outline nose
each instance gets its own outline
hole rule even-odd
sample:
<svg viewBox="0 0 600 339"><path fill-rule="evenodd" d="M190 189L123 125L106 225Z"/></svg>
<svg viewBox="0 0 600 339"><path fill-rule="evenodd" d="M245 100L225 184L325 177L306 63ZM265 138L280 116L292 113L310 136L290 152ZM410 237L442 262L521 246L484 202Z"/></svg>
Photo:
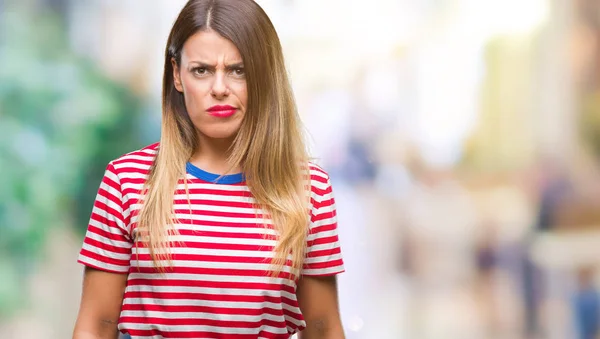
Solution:
<svg viewBox="0 0 600 339"><path fill-rule="evenodd" d="M229 94L229 89L225 78L225 74L222 72L217 72L217 73L214 78L213 84L212 85L211 94L214 98L219 99L226 98Z"/></svg>

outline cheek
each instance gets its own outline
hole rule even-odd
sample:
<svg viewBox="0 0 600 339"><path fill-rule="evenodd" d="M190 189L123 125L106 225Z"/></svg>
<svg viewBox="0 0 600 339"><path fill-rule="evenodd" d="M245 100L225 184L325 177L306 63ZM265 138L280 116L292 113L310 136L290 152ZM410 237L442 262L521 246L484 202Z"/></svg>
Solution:
<svg viewBox="0 0 600 339"><path fill-rule="evenodd" d="M188 110L201 109L205 104L203 103L207 95L210 91L210 89L206 82L199 81L196 79L191 79L182 79L185 97L186 107L187 105Z"/></svg>
<svg viewBox="0 0 600 339"><path fill-rule="evenodd" d="M246 107L247 105L247 96L248 98L247 91L247 87L245 82L241 82L237 83L233 83L230 87L240 101L243 106Z"/></svg>

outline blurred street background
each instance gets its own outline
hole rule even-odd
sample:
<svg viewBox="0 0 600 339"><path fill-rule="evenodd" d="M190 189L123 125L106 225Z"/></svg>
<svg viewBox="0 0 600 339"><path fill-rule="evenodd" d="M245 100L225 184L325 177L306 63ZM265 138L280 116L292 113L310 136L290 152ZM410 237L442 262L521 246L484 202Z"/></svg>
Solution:
<svg viewBox="0 0 600 339"><path fill-rule="evenodd" d="M348 339L600 339L600 92L600 0L259 0L280 34L301 117L305 124L312 155L330 173L338 205L340 237L347 270L339 279L342 317ZM164 50L170 27L185 0L0 0L0 339L62 339L71 337L81 291L82 267L76 261L98 185L108 161L160 139L160 91Z"/></svg>

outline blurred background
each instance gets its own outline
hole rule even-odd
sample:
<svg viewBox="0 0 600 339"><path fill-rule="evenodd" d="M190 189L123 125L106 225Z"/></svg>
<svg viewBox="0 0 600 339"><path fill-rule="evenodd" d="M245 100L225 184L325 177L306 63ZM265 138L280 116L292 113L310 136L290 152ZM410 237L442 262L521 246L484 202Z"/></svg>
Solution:
<svg viewBox="0 0 600 339"><path fill-rule="evenodd" d="M331 175L338 204L339 226L347 272L339 278L342 318L348 338L477 339L599 338L600 188L600 0L260 0L280 34L299 108L307 129L312 155ZM173 21L185 0L0 0L0 339L70 338L79 304L82 268L76 261L99 182L108 161L159 140L160 96L164 45Z"/></svg>

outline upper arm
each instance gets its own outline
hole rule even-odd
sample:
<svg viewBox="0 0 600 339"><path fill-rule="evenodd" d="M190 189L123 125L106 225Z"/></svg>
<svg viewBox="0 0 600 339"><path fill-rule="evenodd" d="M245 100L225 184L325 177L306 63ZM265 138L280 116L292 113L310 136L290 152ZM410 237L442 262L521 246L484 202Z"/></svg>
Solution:
<svg viewBox="0 0 600 339"><path fill-rule="evenodd" d="M335 339L340 339L344 338L343 330L340 318L338 303L337 285L335 276L316 277L306 276L299 279L297 290L297 297L300 308L307 325L305 330L299 334L302 339L328 338Z"/></svg>
<svg viewBox="0 0 600 339"><path fill-rule="evenodd" d="M118 334L117 329L117 325L121 308L127 278L127 274L108 272L86 267L84 273L82 294L80 307L74 331L74 339L82 338L86 335L92 338L117 338Z"/></svg>
<svg viewBox="0 0 600 339"><path fill-rule="evenodd" d="M297 296L300 308L306 323L306 329L299 335L304 339L326 338L337 339L344 338L338 305L338 297L336 275L344 271L344 265L338 235L336 204L330 180L326 173L319 169L311 171L312 182L311 187L311 204L310 226L307 238L306 256L297 289Z"/></svg>
<svg viewBox="0 0 600 339"><path fill-rule="evenodd" d="M129 212L124 206L120 179L112 162L108 166L99 188L94 204L86 234L79 256L78 261L85 265L81 303L74 334L74 338L117 338L117 326L129 270L132 246L132 238L129 232Z"/></svg>

